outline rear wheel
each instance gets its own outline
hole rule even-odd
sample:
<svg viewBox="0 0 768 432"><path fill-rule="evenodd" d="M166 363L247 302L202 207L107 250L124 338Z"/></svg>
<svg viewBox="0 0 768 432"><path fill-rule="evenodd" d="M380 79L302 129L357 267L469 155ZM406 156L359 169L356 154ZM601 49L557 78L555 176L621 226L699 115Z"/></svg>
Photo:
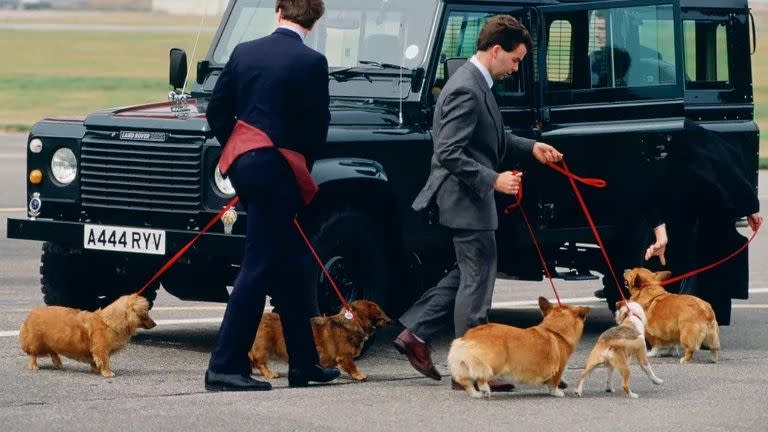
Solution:
<svg viewBox="0 0 768 432"><path fill-rule="evenodd" d="M330 215L322 219L312 237L312 243L323 263L347 302L364 299L376 302L386 311L388 307L388 296L391 268L391 261L384 243L371 220L363 214L354 210L344 210ZM317 313L329 315L338 313L342 304L328 278L315 262L312 270L317 282L315 289Z"/></svg>
<svg viewBox="0 0 768 432"><path fill-rule="evenodd" d="M312 238L313 246L345 300L349 303L362 299L374 301L389 315L390 306L390 275L392 271L391 259L386 246L374 224L366 215L354 210L344 210L330 215L322 220ZM316 313L330 315L339 313L342 303L327 276L313 258L313 273L317 282L315 292ZM375 341L375 335L368 338L360 354L361 357Z"/></svg>
<svg viewBox="0 0 768 432"><path fill-rule="evenodd" d="M151 275L150 267L139 269L131 268L127 263L117 259L108 259L47 241L42 248L40 272L41 276L41 288L44 302L48 305L56 305L88 310L94 310L106 306L121 296L138 291L146 282ZM150 301L150 306L155 299L159 283L155 282L146 289L142 295Z"/></svg>

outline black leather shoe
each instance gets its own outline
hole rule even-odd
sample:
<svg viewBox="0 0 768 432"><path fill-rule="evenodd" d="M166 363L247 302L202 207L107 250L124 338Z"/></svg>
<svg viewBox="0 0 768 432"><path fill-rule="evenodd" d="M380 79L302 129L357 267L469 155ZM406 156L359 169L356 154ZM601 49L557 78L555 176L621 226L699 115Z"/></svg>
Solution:
<svg viewBox="0 0 768 432"><path fill-rule="evenodd" d="M306 387L311 380L311 382L326 383L335 380L340 376L340 371L336 368L324 368L318 365L314 365L308 368L290 368L288 375L289 387Z"/></svg>
<svg viewBox="0 0 768 432"><path fill-rule="evenodd" d="M253 379L252 377L238 374L222 374L209 371L205 373L205 388L209 391L264 391L271 390L272 387L270 383Z"/></svg>

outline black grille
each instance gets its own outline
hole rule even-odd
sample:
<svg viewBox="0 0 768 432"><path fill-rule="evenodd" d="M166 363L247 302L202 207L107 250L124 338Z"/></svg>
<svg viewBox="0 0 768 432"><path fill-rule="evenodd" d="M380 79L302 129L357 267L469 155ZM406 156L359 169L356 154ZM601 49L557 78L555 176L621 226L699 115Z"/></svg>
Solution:
<svg viewBox="0 0 768 432"><path fill-rule="evenodd" d="M82 140L80 165L81 175L81 194L83 207L167 211L195 213L201 209L201 157L203 137L168 134L167 142L151 142L120 140L116 132L101 132L89 131Z"/></svg>

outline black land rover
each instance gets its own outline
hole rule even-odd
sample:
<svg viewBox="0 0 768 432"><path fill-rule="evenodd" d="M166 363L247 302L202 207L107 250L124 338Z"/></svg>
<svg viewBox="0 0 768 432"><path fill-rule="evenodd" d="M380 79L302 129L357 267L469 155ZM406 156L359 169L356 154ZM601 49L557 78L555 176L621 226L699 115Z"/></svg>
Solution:
<svg viewBox="0 0 768 432"><path fill-rule="evenodd" d="M436 97L451 72L475 52L475 40L485 18L504 12L518 17L532 32L535 49L524 60L520 72L493 86L507 128L518 134L551 143L563 152L571 169L582 176L604 178L609 184L605 190L582 189L603 237L615 238L620 208L642 176L666 169L683 135L686 117L718 132L744 151L744 168L757 183L758 130L753 117L750 53L754 30L746 0L611 0L591 2L543 0L326 0L327 13L306 41L328 57L332 120L327 143L311 171L321 191L299 218L347 298L374 298L394 310L407 305L455 262L448 236L430 214L414 213L409 206L427 178L431 153L431 118ZM265 36L275 27L272 1L232 0L187 97L172 93L173 102L98 111L84 118L42 119L28 136L28 218L8 220L8 237L43 241L41 281L45 303L92 309L142 286L161 264L199 231L235 193L216 167L221 148L205 119L207 100L230 53L239 42ZM524 206L551 267L564 279L596 278L592 272L604 272L603 260L566 180L548 167L526 165ZM230 234L219 223L159 280L167 291L182 299L226 301L241 255L245 214L241 213ZM543 272L520 217L502 217L498 233L499 271L510 277L540 281ZM318 311L335 312L339 306L326 280L317 269ZM170 82L176 88L185 88L186 55L172 49ZM158 282L144 294L154 300Z"/></svg>

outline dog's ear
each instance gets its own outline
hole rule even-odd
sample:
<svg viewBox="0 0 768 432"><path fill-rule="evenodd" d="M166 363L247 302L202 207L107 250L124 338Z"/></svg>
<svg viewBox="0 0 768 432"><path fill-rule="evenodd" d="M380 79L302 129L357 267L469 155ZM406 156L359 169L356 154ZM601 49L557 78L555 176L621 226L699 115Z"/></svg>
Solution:
<svg viewBox="0 0 768 432"><path fill-rule="evenodd" d="M545 297L541 296L538 299L538 303L542 313L544 317L545 316L550 312L552 308L552 304Z"/></svg>
<svg viewBox="0 0 768 432"><path fill-rule="evenodd" d="M615 320L617 324L623 322L626 317L629 313L629 308L628 306L622 309L623 306L626 306L626 303L622 301L618 302L617 301L615 315Z"/></svg>
<svg viewBox="0 0 768 432"><path fill-rule="evenodd" d="M669 279L671 275L671 271L660 271L655 273L654 272L655 279L660 282Z"/></svg>
<svg viewBox="0 0 768 432"><path fill-rule="evenodd" d="M577 316L581 319L584 320L586 319L590 312L590 308L585 306L576 307Z"/></svg>
<svg viewBox="0 0 768 432"><path fill-rule="evenodd" d="M624 277L627 288L630 288L634 286L636 277L637 277L637 273L638 273L636 269L631 269L633 270L628 270L624 272Z"/></svg>

